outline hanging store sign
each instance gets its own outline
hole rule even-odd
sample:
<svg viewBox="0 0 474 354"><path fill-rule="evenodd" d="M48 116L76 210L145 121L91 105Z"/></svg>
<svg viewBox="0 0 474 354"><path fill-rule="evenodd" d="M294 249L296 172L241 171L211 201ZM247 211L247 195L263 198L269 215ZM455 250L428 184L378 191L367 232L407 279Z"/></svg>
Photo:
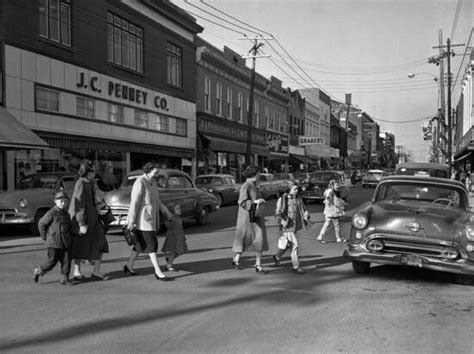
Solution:
<svg viewBox="0 0 474 354"><path fill-rule="evenodd" d="M276 133L267 133L267 146L269 150L271 153L275 153L288 154L289 152L289 139L287 135L284 135Z"/></svg>
<svg viewBox="0 0 474 354"><path fill-rule="evenodd" d="M324 144L324 138L318 137L299 136L298 146L317 145Z"/></svg>

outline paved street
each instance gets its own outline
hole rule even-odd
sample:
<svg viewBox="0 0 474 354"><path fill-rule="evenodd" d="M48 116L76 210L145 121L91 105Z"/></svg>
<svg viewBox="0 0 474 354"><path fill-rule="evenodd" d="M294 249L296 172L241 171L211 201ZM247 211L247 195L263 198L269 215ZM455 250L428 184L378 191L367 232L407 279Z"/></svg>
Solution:
<svg viewBox="0 0 474 354"><path fill-rule="evenodd" d="M182 272L166 274L177 277L175 282L160 282L155 280L149 260L142 255L136 265L140 277L125 276L121 270L130 250L120 234L109 233L110 253L106 255L103 270L113 278L106 282L89 281L73 286L61 286L58 267L34 284L32 280L32 269L45 259L45 247L40 239L12 231L0 237L1 293L0 352L212 352L382 352L473 353L473 314L472 287L455 285L449 275L417 269L381 266L373 267L367 276L356 275L343 255L345 245L333 242L323 245L315 241L314 234L322 226L321 204L309 204L314 225L312 230L301 233L301 258L306 274L301 276L292 273L288 256L280 269L274 267L270 256L276 249L277 229L272 216L275 201L270 201L266 208L270 251L265 254L264 264L269 273L265 275L256 274L253 268L253 254L245 253L243 259L246 269L241 271L230 269L236 206L226 206L213 215L209 225L200 228L189 222L185 228L190 251L175 262ZM369 199L373 189L352 188L350 208ZM350 210L343 225L344 232L348 231ZM89 275L92 267L84 266L84 274ZM327 238L333 240L333 232Z"/></svg>

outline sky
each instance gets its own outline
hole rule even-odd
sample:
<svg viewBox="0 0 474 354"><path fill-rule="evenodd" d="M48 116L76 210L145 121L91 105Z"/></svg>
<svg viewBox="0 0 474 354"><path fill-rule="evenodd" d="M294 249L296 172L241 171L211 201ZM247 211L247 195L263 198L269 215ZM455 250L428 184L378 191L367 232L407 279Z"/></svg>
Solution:
<svg viewBox="0 0 474 354"><path fill-rule="evenodd" d="M434 79L439 76L439 67L428 63L428 58L440 54L432 47L439 45L439 29L443 32L444 45L448 36L452 43L474 46L474 34L470 37L474 23L474 0L171 0L175 4L189 12L204 29L200 36L221 50L226 45L241 55L247 55L253 43L248 39L241 38L256 36L255 31L265 38L260 54L271 56L257 59L256 71L268 78L273 75L283 81L283 86L294 90L299 88L320 87L334 98L344 103L345 93L352 93L352 104L365 111L380 125L382 131L394 133L396 145L402 145L415 161L426 161L431 143L422 140L421 125L435 115L439 106L439 85ZM463 68L468 58L464 56L466 46L453 48L456 55L451 60L454 87L451 106L456 108L463 71L457 74L464 57ZM408 73L416 73L413 78L408 78Z"/></svg>

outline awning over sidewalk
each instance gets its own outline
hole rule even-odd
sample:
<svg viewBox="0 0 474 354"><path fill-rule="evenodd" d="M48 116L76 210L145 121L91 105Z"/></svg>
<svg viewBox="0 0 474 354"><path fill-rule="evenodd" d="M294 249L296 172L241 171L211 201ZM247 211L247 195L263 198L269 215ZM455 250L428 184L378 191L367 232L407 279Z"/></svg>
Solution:
<svg viewBox="0 0 474 354"><path fill-rule="evenodd" d="M45 149L50 148L48 144L32 131L28 128L3 107L0 107L0 148L13 149Z"/></svg>
<svg viewBox="0 0 474 354"><path fill-rule="evenodd" d="M246 154L246 144L244 143L216 137L201 134L201 137L209 141L209 148L214 151L219 152L228 152L233 153ZM265 147L252 144L251 147L251 153L263 156L268 156L268 149Z"/></svg>
<svg viewBox="0 0 474 354"><path fill-rule="evenodd" d="M314 162L313 160L308 157L301 155L290 154L289 157L289 162L292 163L301 164L299 163L306 164L313 164Z"/></svg>

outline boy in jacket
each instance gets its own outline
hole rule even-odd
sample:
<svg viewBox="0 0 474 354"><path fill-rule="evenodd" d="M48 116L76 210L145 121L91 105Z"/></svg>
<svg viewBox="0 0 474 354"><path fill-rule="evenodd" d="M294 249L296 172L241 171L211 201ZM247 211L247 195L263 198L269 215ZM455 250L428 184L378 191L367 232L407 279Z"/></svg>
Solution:
<svg viewBox="0 0 474 354"><path fill-rule="evenodd" d="M35 282L38 282L40 276L53 269L59 261L61 265L61 272L63 277L60 283L64 285L72 283L69 277L71 261L69 255L69 248L71 244L71 236L70 232L71 226L71 222L70 217L67 211L68 198L65 192L61 191L55 194L54 201L55 206L48 211L39 221L38 226L41 238L46 242L48 260L43 264L35 268L33 276Z"/></svg>

